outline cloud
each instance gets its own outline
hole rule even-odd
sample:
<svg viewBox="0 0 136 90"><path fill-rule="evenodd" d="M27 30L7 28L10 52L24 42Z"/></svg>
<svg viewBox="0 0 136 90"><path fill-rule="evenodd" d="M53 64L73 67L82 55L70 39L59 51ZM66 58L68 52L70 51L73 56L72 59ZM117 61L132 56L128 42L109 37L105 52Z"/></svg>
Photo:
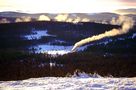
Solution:
<svg viewBox="0 0 136 90"><path fill-rule="evenodd" d="M38 19L38 21L50 21L51 20L48 16L44 15L40 15Z"/></svg>
<svg viewBox="0 0 136 90"><path fill-rule="evenodd" d="M127 6L131 6L132 8L132 6L136 7L136 0L119 0L120 2L121 3Z"/></svg>
<svg viewBox="0 0 136 90"><path fill-rule="evenodd" d="M117 9L118 9L123 5L121 4L126 2L127 3L131 6L133 5L134 7L136 6L135 1L136 0L73 0L71 3L71 0L34 0L36 1L30 0L20 0L22 1L18 0L0 0L0 11L5 11L5 10L9 11L10 10L14 11L19 10L25 12L25 11L31 13L63 13L61 12L70 13L78 13L80 12L85 13L89 13L106 12L111 11ZM43 8L45 6L48 8ZM126 8L128 8L127 6Z"/></svg>
<svg viewBox="0 0 136 90"><path fill-rule="evenodd" d="M130 3L135 3L136 1L136 0L120 0L118 1Z"/></svg>

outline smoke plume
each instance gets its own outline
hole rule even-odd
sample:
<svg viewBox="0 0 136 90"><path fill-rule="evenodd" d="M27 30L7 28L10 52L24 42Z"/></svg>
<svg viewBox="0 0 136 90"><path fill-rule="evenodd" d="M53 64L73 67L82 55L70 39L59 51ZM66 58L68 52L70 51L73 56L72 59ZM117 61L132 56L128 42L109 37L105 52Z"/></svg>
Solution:
<svg viewBox="0 0 136 90"><path fill-rule="evenodd" d="M89 22L91 20L87 18L83 18L82 21L83 22Z"/></svg>
<svg viewBox="0 0 136 90"><path fill-rule="evenodd" d="M16 18L15 22L23 22L22 19L18 18Z"/></svg>
<svg viewBox="0 0 136 90"><path fill-rule="evenodd" d="M68 17L68 14L58 14L55 18L56 21L66 21Z"/></svg>
<svg viewBox="0 0 136 90"><path fill-rule="evenodd" d="M82 18L78 16L74 16L74 17L69 14L59 14L54 18L56 21L65 22L75 23L75 24L79 22L89 22L91 20L87 18ZM75 15L76 15L76 14L75 13Z"/></svg>
<svg viewBox="0 0 136 90"><path fill-rule="evenodd" d="M38 21L50 21L51 20L48 16L44 15L40 15L38 19Z"/></svg>
<svg viewBox="0 0 136 90"><path fill-rule="evenodd" d="M68 22L73 22L73 19L71 18L69 18L65 21Z"/></svg>
<svg viewBox="0 0 136 90"><path fill-rule="evenodd" d="M78 17L72 21L74 22L72 23L77 23L81 21L81 19L82 18Z"/></svg>
<svg viewBox="0 0 136 90"><path fill-rule="evenodd" d="M23 16L20 18L16 18L15 22L28 22L32 21L31 17L27 16Z"/></svg>
<svg viewBox="0 0 136 90"><path fill-rule="evenodd" d="M32 21L31 17L27 16L26 16L22 17L22 18L24 22L28 22Z"/></svg>
<svg viewBox="0 0 136 90"><path fill-rule="evenodd" d="M2 18L0 21L0 23L10 23L10 21L5 18Z"/></svg>
<svg viewBox="0 0 136 90"><path fill-rule="evenodd" d="M116 20L114 20L114 24L118 25L122 25L122 27L118 29L113 29L109 31L107 31L104 33L97 35L95 35L91 37L89 37L80 41L76 43L75 44L73 48L72 47L72 51L74 51L79 47L90 42L102 39L106 37L110 37L118 35L124 34L130 31L128 30L131 29L133 27L134 23L133 19L129 17L125 16L118 16L120 17Z"/></svg>

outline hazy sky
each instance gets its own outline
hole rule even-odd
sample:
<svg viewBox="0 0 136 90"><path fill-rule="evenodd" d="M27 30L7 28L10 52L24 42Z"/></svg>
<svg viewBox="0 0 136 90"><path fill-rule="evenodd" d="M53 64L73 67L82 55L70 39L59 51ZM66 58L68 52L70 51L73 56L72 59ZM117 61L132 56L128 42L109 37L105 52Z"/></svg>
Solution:
<svg viewBox="0 0 136 90"><path fill-rule="evenodd" d="M80 12L85 13L91 13L104 12L108 12L108 11L112 12L113 10L125 8L136 8L136 0L0 0L0 11L16 11L16 10L25 12L34 13L46 12L47 13L76 13Z"/></svg>

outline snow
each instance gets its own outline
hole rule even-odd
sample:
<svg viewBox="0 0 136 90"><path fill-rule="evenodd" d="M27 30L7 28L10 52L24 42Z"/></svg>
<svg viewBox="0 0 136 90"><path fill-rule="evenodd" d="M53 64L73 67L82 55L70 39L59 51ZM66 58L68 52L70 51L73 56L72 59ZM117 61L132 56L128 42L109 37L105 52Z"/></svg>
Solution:
<svg viewBox="0 0 136 90"><path fill-rule="evenodd" d="M36 29L32 30L32 34L26 35L23 37L29 40L37 39L41 39L42 36L53 36L54 38L54 35L51 35L47 33L47 30L34 30Z"/></svg>
<svg viewBox="0 0 136 90"><path fill-rule="evenodd" d="M34 48L36 53L46 53L52 55L62 55L66 54L71 53L71 50L73 46L64 46L54 45L40 44L42 45L33 46L28 49L32 50ZM86 47L87 49L87 45L83 46L82 46L77 50L79 51L83 51Z"/></svg>
<svg viewBox="0 0 136 90"><path fill-rule="evenodd" d="M55 51L44 51L44 52L49 54L52 55L63 55L69 53L70 53L70 51L62 50L59 50Z"/></svg>
<svg viewBox="0 0 136 90"><path fill-rule="evenodd" d="M132 37L132 39L136 37L136 33L134 33Z"/></svg>
<svg viewBox="0 0 136 90"><path fill-rule="evenodd" d="M43 44L41 45L39 45L31 47L29 48L32 49L32 48L36 49L35 52L38 53L45 53L53 55L57 55L57 54L61 55L69 53L71 50L72 46L66 46L52 45L48 45L44 44L46 45Z"/></svg>
<svg viewBox="0 0 136 90"><path fill-rule="evenodd" d="M106 45L114 40L110 39L104 42L102 42Z"/></svg>
<svg viewBox="0 0 136 90"><path fill-rule="evenodd" d="M86 76L83 74L82 73L82 77L47 77L35 78L31 78L26 80L10 81L0 81L0 90L136 90L136 77L132 78L113 78L107 77L109 78L103 77L92 77Z"/></svg>
<svg viewBox="0 0 136 90"><path fill-rule="evenodd" d="M66 41L60 40L56 40L53 42L65 43L66 43Z"/></svg>
<svg viewBox="0 0 136 90"><path fill-rule="evenodd" d="M80 49L79 47L77 51L84 51L86 49L88 49L86 48L90 45L83 45L85 46L81 46Z"/></svg>
<svg viewBox="0 0 136 90"><path fill-rule="evenodd" d="M109 39L101 42L98 42L97 45L101 45L102 44L106 45L114 40L110 39ZM93 43L92 45L94 45Z"/></svg>
<svg viewBox="0 0 136 90"><path fill-rule="evenodd" d="M118 40L125 40L125 38L118 38Z"/></svg>

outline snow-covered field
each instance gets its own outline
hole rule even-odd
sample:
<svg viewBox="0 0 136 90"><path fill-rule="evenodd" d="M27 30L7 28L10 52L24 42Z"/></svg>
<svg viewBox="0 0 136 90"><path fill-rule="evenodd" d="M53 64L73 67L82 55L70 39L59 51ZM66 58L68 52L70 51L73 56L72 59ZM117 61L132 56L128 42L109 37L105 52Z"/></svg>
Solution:
<svg viewBox="0 0 136 90"><path fill-rule="evenodd" d="M45 30L37 30L33 29L31 34L23 36L25 38L28 40L38 39L36 40L41 39L42 36L49 36L56 37L53 35L51 35L47 33L49 31Z"/></svg>
<svg viewBox="0 0 136 90"><path fill-rule="evenodd" d="M35 48L35 52L38 53L46 53L51 55L55 55L53 56L58 55L62 55L70 53L73 46L67 46L53 45L48 45L44 44L46 45L43 44L42 45L38 45L30 47L29 49L32 50L32 48ZM87 44L86 46L82 46L76 51L82 51L87 48Z"/></svg>
<svg viewBox="0 0 136 90"><path fill-rule="evenodd" d="M121 78L99 77L91 77L87 75L83 75L79 77L75 76L71 77L49 77L35 78L31 78L26 80L10 81L0 81L0 90L136 90L136 77L132 78Z"/></svg>

